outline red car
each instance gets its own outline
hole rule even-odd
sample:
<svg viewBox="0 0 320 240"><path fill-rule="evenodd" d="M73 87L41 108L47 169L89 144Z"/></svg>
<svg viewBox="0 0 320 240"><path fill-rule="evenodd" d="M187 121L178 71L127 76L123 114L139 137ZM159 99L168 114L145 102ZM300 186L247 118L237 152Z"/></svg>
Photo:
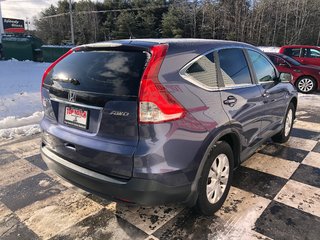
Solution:
<svg viewBox="0 0 320 240"><path fill-rule="evenodd" d="M304 64L320 66L320 47L315 46L301 45L288 45L286 46L282 46L279 51L279 52L295 59L301 63Z"/></svg>
<svg viewBox="0 0 320 240"><path fill-rule="evenodd" d="M283 54L275 53L266 53L267 55L274 64L279 72L290 73L293 77L292 83L296 86L299 91L305 93L309 93L316 89L320 89L320 67L311 65L304 65L300 63L294 59Z"/></svg>

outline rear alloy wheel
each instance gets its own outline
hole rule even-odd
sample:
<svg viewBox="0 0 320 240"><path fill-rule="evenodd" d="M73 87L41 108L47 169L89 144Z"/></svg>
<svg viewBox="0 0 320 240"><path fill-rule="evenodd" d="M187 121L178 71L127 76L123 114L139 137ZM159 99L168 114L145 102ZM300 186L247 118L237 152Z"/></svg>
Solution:
<svg viewBox="0 0 320 240"><path fill-rule="evenodd" d="M218 155L213 162L211 168L210 166L209 174L207 180L207 188L206 186L207 197L208 201L212 204L214 204L220 200L226 188L229 177L229 167L230 169L228 157L223 153L223 154Z"/></svg>
<svg viewBox="0 0 320 240"><path fill-rule="evenodd" d="M232 180L234 163L233 162L233 153L231 147L225 142L217 142L207 158L203 170L199 183L199 187L198 198L196 207L199 212L205 215L211 215L220 209L226 198L229 191Z"/></svg>
<svg viewBox="0 0 320 240"><path fill-rule="evenodd" d="M308 93L312 92L315 88L316 83L315 83L314 79L313 79L310 77L303 77L301 78L297 81L296 86L299 91L303 93Z"/></svg>
<svg viewBox="0 0 320 240"><path fill-rule="evenodd" d="M290 134L292 130L294 120L295 112L295 108L293 104L291 102L288 108L287 113L284 120L284 124L282 129L281 132L280 132L272 137L272 140L275 142L283 143L288 141Z"/></svg>

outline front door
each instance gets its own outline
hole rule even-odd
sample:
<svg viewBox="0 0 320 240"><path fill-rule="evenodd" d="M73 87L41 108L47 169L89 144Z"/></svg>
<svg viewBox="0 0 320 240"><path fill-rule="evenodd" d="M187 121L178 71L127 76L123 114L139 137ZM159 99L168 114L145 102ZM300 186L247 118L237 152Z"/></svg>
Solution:
<svg viewBox="0 0 320 240"><path fill-rule="evenodd" d="M253 70L258 83L262 96L261 100L264 104L260 107L263 109L261 116L261 132L260 134L262 138L270 137L276 130L280 128L285 114L286 108L286 97L288 96L284 85L285 83L280 83L276 78L276 70L267 58L260 53L253 50L247 50L249 58L252 64Z"/></svg>

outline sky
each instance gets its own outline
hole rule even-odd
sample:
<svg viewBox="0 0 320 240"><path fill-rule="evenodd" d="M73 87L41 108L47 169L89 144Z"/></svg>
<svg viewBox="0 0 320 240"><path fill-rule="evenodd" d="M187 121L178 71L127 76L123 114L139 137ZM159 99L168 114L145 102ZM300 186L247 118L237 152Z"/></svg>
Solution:
<svg viewBox="0 0 320 240"><path fill-rule="evenodd" d="M60 0L0 0L2 15L3 18L16 18L26 20L27 17L31 23L31 29L33 26L32 21L34 16L36 16L44 9L52 4L54 5ZM71 1L75 1L77 0L73 0Z"/></svg>
<svg viewBox="0 0 320 240"><path fill-rule="evenodd" d="M58 0L4 0L0 0L2 15L5 18L16 18L26 20L27 17L31 22L33 18L33 17L40 13L43 9L49 6L58 2Z"/></svg>

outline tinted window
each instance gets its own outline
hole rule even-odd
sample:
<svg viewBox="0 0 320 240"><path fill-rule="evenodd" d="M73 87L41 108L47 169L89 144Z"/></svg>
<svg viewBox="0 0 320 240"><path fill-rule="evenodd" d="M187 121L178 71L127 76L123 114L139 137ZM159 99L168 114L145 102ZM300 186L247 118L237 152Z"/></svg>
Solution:
<svg viewBox="0 0 320 240"><path fill-rule="evenodd" d="M203 56L191 65L186 71L187 75L191 77L193 81L196 81L206 86L211 87L217 87L217 78L216 67L214 61L213 53L211 53L204 56Z"/></svg>
<svg viewBox="0 0 320 240"><path fill-rule="evenodd" d="M248 53L253 65L257 78L259 82L273 81L276 75L275 74L275 70L274 68L266 58L261 54L257 52L250 50L248 50Z"/></svg>
<svg viewBox="0 0 320 240"><path fill-rule="evenodd" d="M294 65L298 66L302 64L300 63L294 59L290 57L283 55L282 57L291 64Z"/></svg>
<svg viewBox="0 0 320 240"><path fill-rule="evenodd" d="M268 56L275 66L280 66L280 64L283 66L288 66L288 63L283 59L279 57L272 55L268 55Z"/></svg>
<svg viewBox="0 0 320 240"><path fill-rule="evenodd" d="M223 80L226 86L242 84L252 84L248 66L243 52L241 49L225 49L218 52L219 56L220 64L222 75Z"/></svg>
<svg viewBox="0 0 320 240"><path fill-rule="evenodd" d="M139 90L140 80L142 76L147 57L146 53L140 52L108 51L91 51L87 52L77 52L73 53L57 64L47 77L45 83L57 88L63 88L84 91L118 95L137 96ZM71 79L77 80L80 84L74 84L67 81Z"/></svg>
<svg viewBox="0 0 320 240"><path fill-rule="evenodd" d="M287 48L284 50L284 54L289 56L292 57L299 57L300 55L301 48Z"/></svg>

